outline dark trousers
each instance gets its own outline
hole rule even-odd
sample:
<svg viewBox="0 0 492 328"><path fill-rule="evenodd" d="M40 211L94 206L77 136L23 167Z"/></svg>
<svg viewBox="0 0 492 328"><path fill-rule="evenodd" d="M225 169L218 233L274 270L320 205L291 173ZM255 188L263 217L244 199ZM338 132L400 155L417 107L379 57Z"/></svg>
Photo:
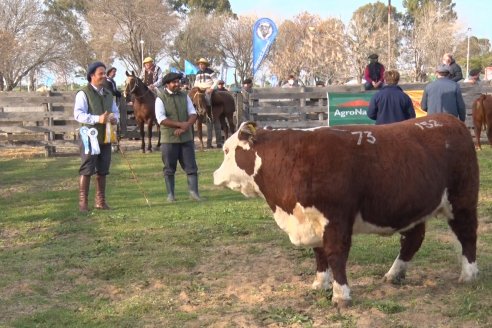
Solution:
<svg viewBox="0 0 492 328"><path fill-rule="evenodd" d="M196 175L198 170L195 157L195 147L193 141L189 141L184 143L164 143L161 145L162 157L162 161L164 165L163 174L172 176L175 175L176 170L178 161L187 175Z"/></svg>
<svg viewBox="0 0 492 328"><path fill-rule="evenodd" d="M100 149L101 153L97 155L85 154L84 149L82 142L81 141L79 145L81 160L81 165L79 171L79 175L93 175L97 173L99 175L108 175L110 166L112 149L110 144L99 144Z"/></svg>

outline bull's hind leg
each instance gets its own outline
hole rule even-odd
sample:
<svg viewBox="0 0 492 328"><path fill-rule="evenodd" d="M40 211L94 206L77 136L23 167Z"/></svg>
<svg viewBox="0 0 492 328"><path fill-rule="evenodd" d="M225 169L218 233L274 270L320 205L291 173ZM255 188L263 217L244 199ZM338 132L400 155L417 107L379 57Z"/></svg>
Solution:
<svg viewBox="0 0 492 328"><path fill-rule="evenodd" d="M389 281L393 283L399 283L405 278L408 265L409 262L420 248L425 236L425 222L417 225L413 228L404 232L401 232L400 245L400 252L389 271L385 274L384 279L385 281Z"/></svg>
<svg viewBox="0 0 492 328"><path fill-rule="evenodd" d="M327 256L323 249L324 248L313 248L316 260L316 277L312 285L312 289L322 289L327 290L332 287L333 276L331 270L328 265Z"/></svg>
<svg viewBox="0 0 492 328"><path fill-rule="evenodd" d="M453 208L453 214L454 218L448 220L448 223L457 237L462 247L462 269L459 281L462 282L466 282L474 280L478 277L478 269L476 259L477 225L478 227L476 208L468 209L457 209Z"/></svg>

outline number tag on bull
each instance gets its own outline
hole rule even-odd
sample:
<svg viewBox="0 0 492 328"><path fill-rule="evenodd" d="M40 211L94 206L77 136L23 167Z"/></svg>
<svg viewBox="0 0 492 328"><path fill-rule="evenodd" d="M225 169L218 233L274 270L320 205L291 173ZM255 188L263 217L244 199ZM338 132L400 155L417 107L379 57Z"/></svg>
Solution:
<svg viewBox="0 0 492 328"><path fill-rule="evenodd" d="M430 120L426 121L420 122L414 124L419 127L423 130L425 129L429 129L437 127L442 127L443 125L435 120Z"/></svg>
<svg viewBox="0 0 492 328"><path fill-rule="evenodd" d="M363 141L370 143L370 144L374 144L376 141L376 140L375 136L373 136L371 131L355 131L351 133L354 135L358 135L358 138L357 145L361 145Z"/></svg>

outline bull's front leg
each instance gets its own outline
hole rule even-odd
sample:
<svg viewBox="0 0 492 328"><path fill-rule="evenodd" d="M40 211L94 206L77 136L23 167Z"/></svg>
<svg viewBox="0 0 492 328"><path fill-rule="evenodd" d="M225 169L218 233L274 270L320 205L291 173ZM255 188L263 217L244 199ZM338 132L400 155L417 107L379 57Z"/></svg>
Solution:
<svg viewBox="0 0 492 328"><path fill-rule="evenodd" d="M328 265L331 269L333 276L333 290L332 303L339 308L343 308L351 305L352 301L346 273L346 265L351 245L351 231L350 227L341 228L341 227L336 228L332 227L328 224L325 229L324 243L323 247L324 251L327 256L327 261Z"/></svg>
<svg viewBox="0 0 492 328"><path fill-rule="evenodd" d="M322 247L313 248L315 256L316 262L316 278L312 284L312 288L317 290L321 289L327 290L333 287L332 286L333 276L331 270L328 265L327 255L325 253Z"/></svg>

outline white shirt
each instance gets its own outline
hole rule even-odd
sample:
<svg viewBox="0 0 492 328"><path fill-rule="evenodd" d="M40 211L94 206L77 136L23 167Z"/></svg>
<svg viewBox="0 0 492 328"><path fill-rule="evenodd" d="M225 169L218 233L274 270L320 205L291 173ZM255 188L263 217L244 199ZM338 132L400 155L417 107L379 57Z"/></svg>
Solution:
<svg viewBox="0 0 492 328"><path fill-rule="evenodd" d="M159 124L161 124L167 117L165 113L165 107L160 97L157 97L155 103L155 110L156 118ZM194 106L189 96L188 95L186 96L187 102L187 111L188 115L195 115L197 114ZM170 90L166 88L164 92L166 92L169 94L173 94Z"/></svg>
<svg viewBox="0 0 492 328"><path fill-rule="evenodd" d="M85 92L78 91L75 98L74 111L74 117L77 122L84 124L94 125L99 122L100 115L93 115L88 112L88 100ZM111 110L115 118L119 121L119 111L114 101L113 101ZM104 87L98 90L95 86L91 84L92 87L101 95L103 95Z"/></svg>

